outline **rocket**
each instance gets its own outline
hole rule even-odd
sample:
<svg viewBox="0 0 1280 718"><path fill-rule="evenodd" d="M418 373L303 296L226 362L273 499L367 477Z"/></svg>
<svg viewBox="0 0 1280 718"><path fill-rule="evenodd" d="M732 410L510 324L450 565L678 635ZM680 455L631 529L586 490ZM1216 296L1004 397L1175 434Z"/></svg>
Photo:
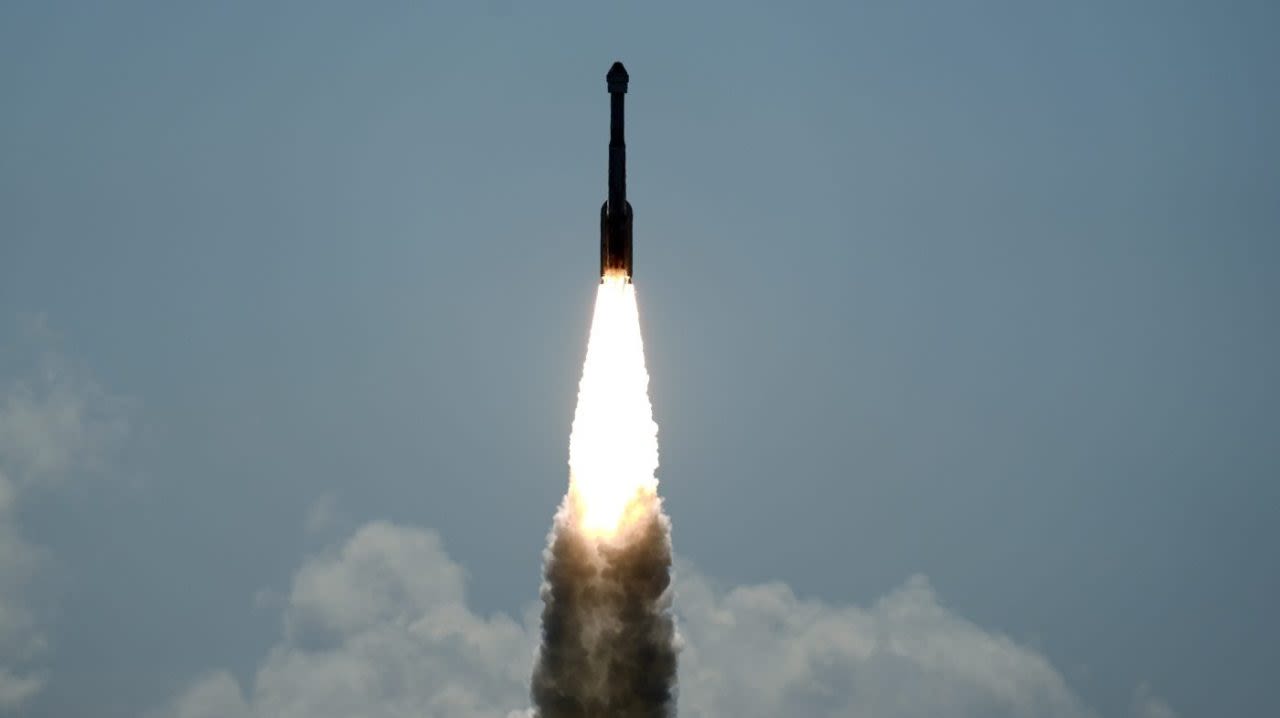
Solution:
<svg viewBox="0 0 1280 718"><path fill-rule="evenodd" d="M601 210L601 280L613 276L623 276L629 284L632 277L632 208L626 197L624 122L624 101L629 79L627 71L620 62L615 62L606 75L607 84L611 105L608 186L608 197Z"/></svg>

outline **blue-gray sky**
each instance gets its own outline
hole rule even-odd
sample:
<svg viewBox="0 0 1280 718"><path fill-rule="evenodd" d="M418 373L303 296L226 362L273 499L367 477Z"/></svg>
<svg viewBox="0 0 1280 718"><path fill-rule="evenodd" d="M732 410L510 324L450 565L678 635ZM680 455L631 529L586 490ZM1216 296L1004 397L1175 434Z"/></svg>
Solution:
<svg viewBox="0 0 1280 718"><path fill-rule="evenodd" d="M614 58L628 63L629 194L635 208L636 274L662 452L661 487L691 579L731 588L775 581L826 606L889 606L915 591L982 636L1007 636L1030 661L1047 660L1078 704L1101 715L1262 716L1276 712L1271 679L1280 660L1280 380L1280 82L1280 12L1274 2L1232 2L541 3L3 3L0 12L0 274L7 423L0 421L0 544L31 560L0 560L0 607L25 606L4 668L43 678L19 709L24 715L126 717L163 706L199 676L224 668L248 698L268 684L268 654L288 642L306 571L366 539L421 547L422 563L466 567L469 611L519 617L537 595L541 547L566 479L567 438L594 286L599 206L605 191L607 103L603 75ZM865 695L894 690L865 670L847 680Z"/></svg>

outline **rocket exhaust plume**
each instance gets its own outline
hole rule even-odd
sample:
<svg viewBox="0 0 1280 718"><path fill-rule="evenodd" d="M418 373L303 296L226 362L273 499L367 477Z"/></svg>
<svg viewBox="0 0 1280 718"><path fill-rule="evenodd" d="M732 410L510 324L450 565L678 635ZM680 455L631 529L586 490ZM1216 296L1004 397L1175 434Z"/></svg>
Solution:
<svg viewBox="0 0 1280 718"><path fill-rule="evenodd" d="M625 201L625 184L613 173L622 171L621 144L621 94L626 89L626 71L616 62L608 76L614 112L609 199L602 211L602 273L569 443L569 489L556 515L545 554L541 643L530 689L539 718L662 718L675 715L676 640L670 601L671 540L669 520L662 511L655 475L658 463L657 425L653 422L635 292L631 279L630 205Z"/></svg>

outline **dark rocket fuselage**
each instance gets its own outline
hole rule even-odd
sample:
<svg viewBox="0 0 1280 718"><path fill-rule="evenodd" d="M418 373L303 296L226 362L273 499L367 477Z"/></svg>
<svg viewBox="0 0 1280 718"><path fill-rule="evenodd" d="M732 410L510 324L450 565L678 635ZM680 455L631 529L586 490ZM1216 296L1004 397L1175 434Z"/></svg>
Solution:
<svg viewBox="0 0 1280 718"><path fill-rule="evenodd" d="M615 62L606 76L611 102L611 125L609 151L608 197L601 210L601 277L622 275L630 282L632 275L632 209L626 198L626 183L624 127L624 101L629 78L628 73L620 62Z"/></svg>

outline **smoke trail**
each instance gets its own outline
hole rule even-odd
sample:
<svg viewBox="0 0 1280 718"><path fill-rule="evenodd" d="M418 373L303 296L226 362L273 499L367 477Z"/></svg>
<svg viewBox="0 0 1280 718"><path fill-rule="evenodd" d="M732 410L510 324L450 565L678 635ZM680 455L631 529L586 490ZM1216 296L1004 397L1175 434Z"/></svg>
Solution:
<svg viewBox="0 0 1280 718"><path fill-rule="evenodd" d="M647 392L648 383L633 286L622 279L608 278L600 285L570 442L570 488L556 515L545 556L541 645L530 692L540 718L661 718L675 715L676 646L670 602L671 529L657 493L657 433Z"/></svg>

